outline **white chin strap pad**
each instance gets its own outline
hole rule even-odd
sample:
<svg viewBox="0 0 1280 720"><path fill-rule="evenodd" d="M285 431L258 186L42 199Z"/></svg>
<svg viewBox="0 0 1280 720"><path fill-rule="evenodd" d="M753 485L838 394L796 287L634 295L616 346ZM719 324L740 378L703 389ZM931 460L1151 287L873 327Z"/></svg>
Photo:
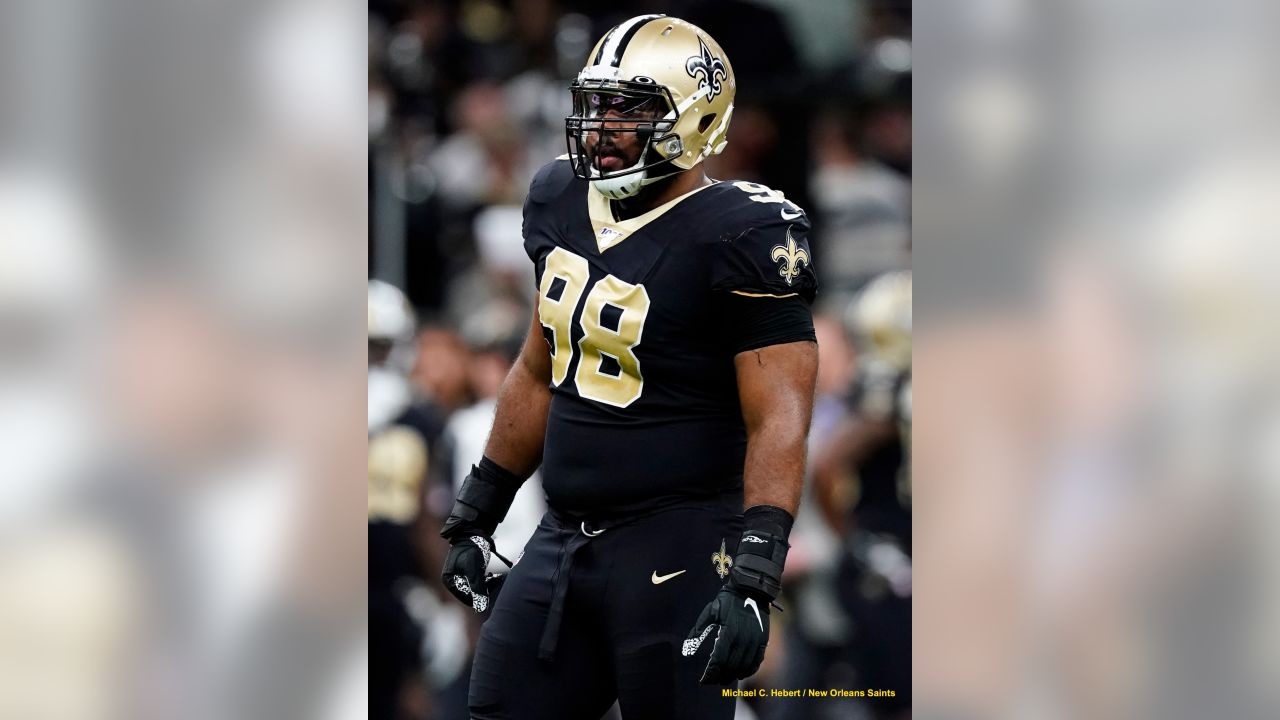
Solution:
<svg viewBox="0 0 1280 720"><path fill-rule="evenodd" d="M639 192L647 175L647 171L638 171L619 176L605 179L591 180L592 187L606 197L612 200L620 200L633 196ZM632 166L633 170L640 168L644 162L643 153L641 158Z"/></svg>

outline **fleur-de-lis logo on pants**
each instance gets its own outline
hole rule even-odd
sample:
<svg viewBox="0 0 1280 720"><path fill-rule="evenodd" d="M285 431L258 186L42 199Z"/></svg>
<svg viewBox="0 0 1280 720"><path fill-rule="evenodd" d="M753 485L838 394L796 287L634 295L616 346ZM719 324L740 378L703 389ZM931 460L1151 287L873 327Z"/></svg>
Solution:
<svg viewBox="0 0 1280 720"><path fill-rule="evenodd" d="M722 542L718 552L714 553L711 557L712 562L719 577L723 579L728 575L729 569L733 564L733 559L726 552L726 547L725 542L722 538Z"/></svg>
<svg viewBox="0 0 1280 720"><path fill-rule="evenodd" d="M801 264L808 266L810 262L809 253L804 249L799 247L791 233L791 226L788 226L786 233L786 244L772 247L772 259L776 262L781 262L779 273L788 285L792 284L795 278L799 276Z"/></svg>
<svg viewBox="0 0 1280 720"><path fill-rule="evenodd" d="M722 92L722 85L721 81L727 78L727 70L723 60L712 55L711 51L699 35L700 55L689 57L686 63L686 71L692 77L698 80L699 89L709 86L709 91L705 99L709 102Z"/></svg>

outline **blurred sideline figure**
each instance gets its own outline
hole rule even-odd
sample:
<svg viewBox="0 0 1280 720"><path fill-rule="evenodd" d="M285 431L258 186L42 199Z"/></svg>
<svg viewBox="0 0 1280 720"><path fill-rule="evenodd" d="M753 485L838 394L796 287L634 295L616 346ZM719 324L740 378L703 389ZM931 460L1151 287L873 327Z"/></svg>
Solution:
<svg viewBox="0 0 1280 720"><path fill-rule="evenodd" d="M843 547L836 579L840 605L854 626L845 654L856 675L856 686L897 689L897 697L869 705L877 718L909 717L911 677L911 514L910 460L911 390L911 273L903 271L883 274L870 282L851 303L845 320L860 350L859 365L847 402L847 414L825 448L815 457L813 491L830 527L841 535Z"/></svg>
<svg viewBox="0 0 1280 720"><path fill-rule="evenodd" d="M369 554L370 718L389 719L425 712L428 695L423 686L422 663L423 629L405 603L425 572L424 550L419 540L429 481L429 469L441 460L434 455L445 451L440 441L444 424L433 406L416 397L409 376L415 363L416 318L407 300L398 288L382 281L371 280L368 293L368 420L369 442L368 478Z"/></svg>

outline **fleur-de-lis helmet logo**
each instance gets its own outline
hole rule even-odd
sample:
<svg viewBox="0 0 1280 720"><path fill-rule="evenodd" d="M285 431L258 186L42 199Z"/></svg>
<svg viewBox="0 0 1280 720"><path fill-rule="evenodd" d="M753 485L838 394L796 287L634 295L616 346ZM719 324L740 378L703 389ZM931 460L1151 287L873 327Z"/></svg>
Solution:
<svg viewBox="0 0 1280 720"><path fill-rule="evenodd" d="M709 102L722 92L722 80L727 79L727 70L723 60L712 55L711 51L699 35L700 55L690 56L686 63L686 70L689 75L697 80L699 89L710 87L705 99Z"/></svg>
<svg viewBox="0 0 1280 720"><path fill-rule="evenodd" d="M772 247L772 259L776 262L781 262L779 273L789 286L801 272L800 268L802 264L806 266L810 264L809 253L803 248L799 247L791 232L791 226L788 226L786 233L786 244Z"/></svg>

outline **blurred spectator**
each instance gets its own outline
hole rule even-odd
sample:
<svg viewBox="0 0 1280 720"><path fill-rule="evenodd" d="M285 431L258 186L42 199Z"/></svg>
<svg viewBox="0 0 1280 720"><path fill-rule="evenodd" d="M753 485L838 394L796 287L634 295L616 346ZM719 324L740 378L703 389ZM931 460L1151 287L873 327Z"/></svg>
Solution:
<svg viewBox="0 0 1280 720"><path fill-rule="evenodd" d="M910 230L910 186L908 180L898 172L867 154L865 138L856 119L844 113L827 112L818 120L814 135L816 167L810 180L813 208L824 231L823 253L819 261L824 281L823 307L837 309L846 306L854 293L870 278L887 271L901 269L907 265Z"/></svg>
<svg viewBox="0 0 1280 720"><path fill-rule="evenodd" d="M513 203L521 200L535 171L544 159L531 157L519 129L512 120L506 105L508 101L501 87L485 83L470 86L461 93L454 106L453 126L456 130L436 147L428 162L435 174L442 199L449 209L464 209L483 204Z"/></svg>
<svg viewBox="0 0 1280 720"><path fill-rule="evenodd" d="M417 340L418 358L411 376L415 384L448 414L468 405L472 400L467 368L469 354L461 339L451 330L435 327L428 327L419 334Z"/></svg>

